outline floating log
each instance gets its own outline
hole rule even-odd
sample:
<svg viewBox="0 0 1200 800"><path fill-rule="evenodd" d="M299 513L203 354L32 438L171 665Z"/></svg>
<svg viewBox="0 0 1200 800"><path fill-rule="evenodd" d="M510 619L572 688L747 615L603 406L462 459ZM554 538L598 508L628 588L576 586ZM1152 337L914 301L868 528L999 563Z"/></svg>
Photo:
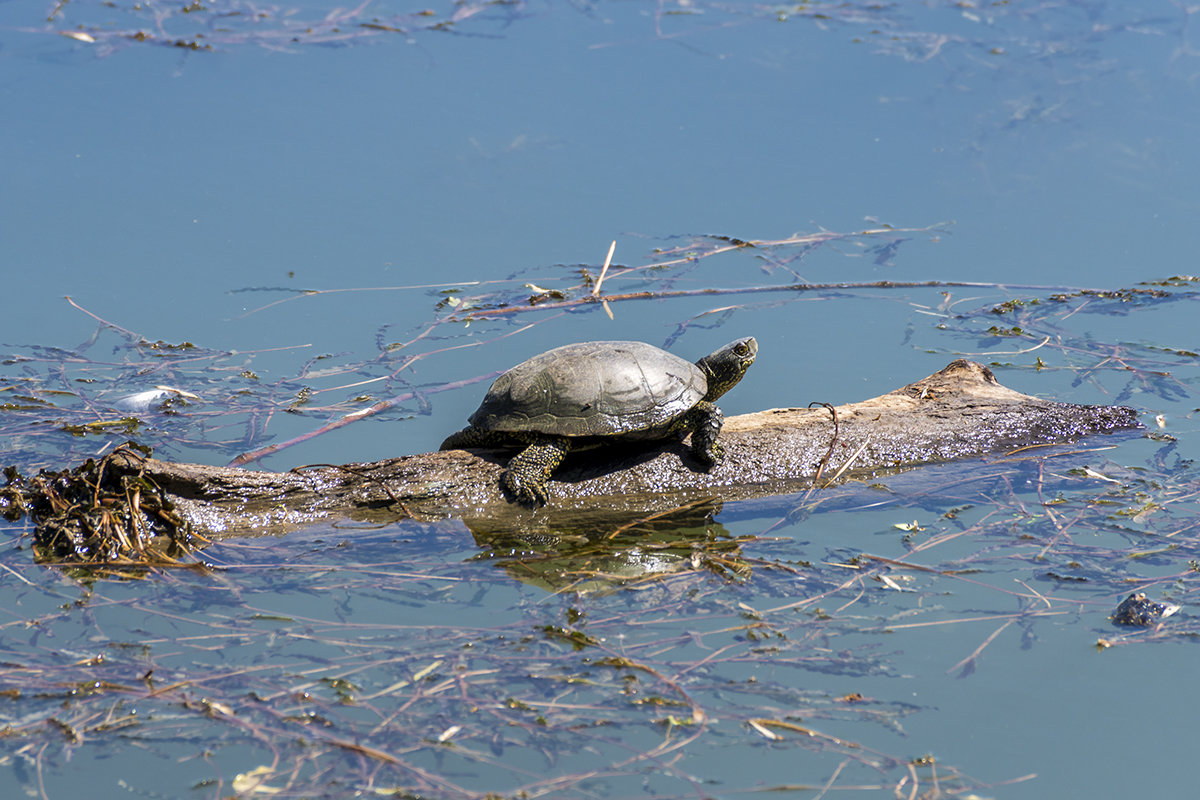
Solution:
<svg viewBox="0 0 1200 800"><path fill-rule="evenodd" d="M320 519L394 512L422 519L460 517L473 528L530 530L575 519L651 514L712 498L724 500L774 495L895 470L1140 428L1135 409L1119 406L1091 406L1041 400L1006 388L981 364L959 359L933 375L876 398L830 408L779 408L728 418L721 436L726 457L710 471L703 470L682 442L614 446L571 453L550 484L550 503L533 510L510 503L500 492L498 478L513 451L461 450L417 454L379 461L274 472L161 461L125 449L109 462L109 468L137 473L157 484L195 531L206 536L277 532Z"/></svg>

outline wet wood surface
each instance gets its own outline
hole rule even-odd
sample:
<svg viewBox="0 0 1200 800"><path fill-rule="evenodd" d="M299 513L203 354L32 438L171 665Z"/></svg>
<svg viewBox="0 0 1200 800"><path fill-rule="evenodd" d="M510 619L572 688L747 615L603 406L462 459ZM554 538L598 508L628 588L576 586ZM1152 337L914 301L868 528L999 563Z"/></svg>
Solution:
<svg viewBox="0 0 1200 800"><path fill-rule="evenodd" d="M276 532L319 519L361 515L368 512L397 513L424 519L453 516L501 527L534 528L558 517L616 513L647 513L703 498L737 499L782 494L837 480L868 477L875 473L955 460L1140 428L1135 409L1121 406L1089 406L1041 400L1006 388L983 365L959 359L931 376L878 397L836 407L836 420L828 408L778 408L728 418L721 436L726 457L707 472L689 456L685 443L672 441L651 445L607 447L572 453L550 483L550 502L540 510L511 504L500 492L498 478L512 451L451 451L416 454L378 461L277 472L127 458L129 469L140 468L164 488L181 513L204 535Z"/></svg>

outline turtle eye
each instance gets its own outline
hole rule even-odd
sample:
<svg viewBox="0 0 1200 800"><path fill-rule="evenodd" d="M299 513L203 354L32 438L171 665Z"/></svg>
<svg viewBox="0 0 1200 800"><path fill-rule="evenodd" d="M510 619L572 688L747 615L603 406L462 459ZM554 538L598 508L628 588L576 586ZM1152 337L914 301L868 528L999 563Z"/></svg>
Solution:
<svg viewBox="0 0 1200 800"><path fill-rule="evenodd" d="M746 355L749 349L745 344L739 343L735 348L735 353L740 356Z"/></svg>

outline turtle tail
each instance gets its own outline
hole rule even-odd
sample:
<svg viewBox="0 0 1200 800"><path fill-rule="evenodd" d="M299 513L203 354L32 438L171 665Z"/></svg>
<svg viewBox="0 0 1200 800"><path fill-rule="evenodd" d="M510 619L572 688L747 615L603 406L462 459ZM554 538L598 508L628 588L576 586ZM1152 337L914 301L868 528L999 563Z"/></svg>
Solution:
<svg viewBox="0 0 1200 800"><path fill-rule="evenodd" d="M467 427L447 437L440 445L439 450L463 449L484 446L483 437L478 429L471 427Z"/></svg>

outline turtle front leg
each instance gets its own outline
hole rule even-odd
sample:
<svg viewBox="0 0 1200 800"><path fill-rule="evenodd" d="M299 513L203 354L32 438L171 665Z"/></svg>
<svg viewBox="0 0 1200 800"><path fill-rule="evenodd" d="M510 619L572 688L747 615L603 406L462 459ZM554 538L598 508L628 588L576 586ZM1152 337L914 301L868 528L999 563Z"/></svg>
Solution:
<svg viewBox="0 0 1200 800"><path fill-rule="evenodd" d="M503 488L519 502L532 506L544 505L548 499L547 483L555 469L560 465L569 449L566 439L542 439L532 443L510 461L500 480Z"/></svg>
<svg viewBox="0 0 1200 800"><path fill-rule="evenodd" d="M723 413L713 402L701 401L689 412L686 427L691 430L691 448L693 456L707 467L711 467L719 461L725 449L717 440L724 421Z"/></svg>

